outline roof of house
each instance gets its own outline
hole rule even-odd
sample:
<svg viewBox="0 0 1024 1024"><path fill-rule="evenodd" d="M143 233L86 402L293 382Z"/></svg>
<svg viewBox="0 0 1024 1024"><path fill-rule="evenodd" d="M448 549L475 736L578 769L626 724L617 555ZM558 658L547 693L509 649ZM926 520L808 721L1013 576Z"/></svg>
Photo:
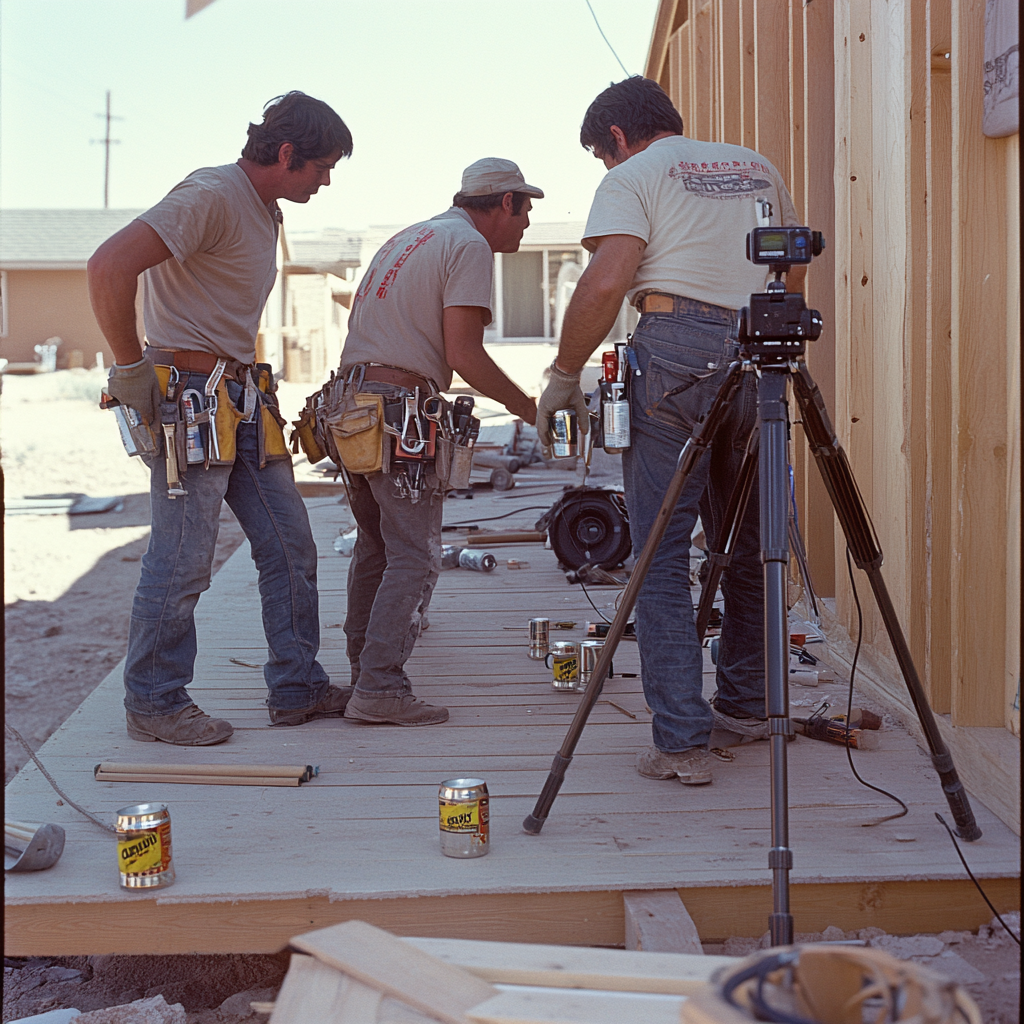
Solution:
<svg viewBox="0 0 1024 1024"><path fill-rule="evenodd" d="M7 269L83 269L90 256L102 242L133 220L143 210L107 209L0 209L0 267Z"/></svg>
<svg viewBox="0 0 1024 1024"><path fill-rule="evenodd" d="M288 258L285 263L286 271L297 272L333 273L343 278L345 269L360 266L361 233L341 228L328 228L318 232L287 232Z"/></svg>
<svg viewBox="0 0 1024 1024"><path fill-rule="evenodd" d="M566 246L575 247L579 246L585 230L585 221L571 221L569 222L546 222L532 223L523 236L522 245L552 247Z"/></svg>

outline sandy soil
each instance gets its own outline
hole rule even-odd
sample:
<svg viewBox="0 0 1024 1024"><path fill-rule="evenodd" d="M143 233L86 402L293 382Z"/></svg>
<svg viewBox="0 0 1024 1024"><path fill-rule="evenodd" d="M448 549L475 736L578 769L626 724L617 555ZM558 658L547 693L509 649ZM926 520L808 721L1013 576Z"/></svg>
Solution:
<svg viewBox="0 0 1024 1024"><path fill-rule="evenodd" d="M91 371L64 371L46 375L4 378L0 410L0 441L7 499L68 492L124 498L122 511L93 515L18 515L5 518L6 717L37 749L123 657L131 602L149 532L148 473L139 460L125 456L112 416L96 407L104 375ZM183 1003L190 1024L229 1024L246 1019L248 1000L271 1000L287 967L287 953L279 956L115 956L5 960L3 1021L62 1007L93 1010L163 993L168 1003ZM1019 1019L1019 950L997 924L979 931L895 940L911 944L891 949L962 981L981 1006L986 1024L1011 1024ZM233 514L223 508L215 567L219 567L244 540ZM287 418L294 418L311 385L283 384L280 403ZM27 759L20 747L6 741L4 779L10 779ZM743 956L761 944L757 939L732 939L725 945L705 950ZM872 928L858 935L886 948L884 934ZM798 936L806 942L823 936Z"/></svg>

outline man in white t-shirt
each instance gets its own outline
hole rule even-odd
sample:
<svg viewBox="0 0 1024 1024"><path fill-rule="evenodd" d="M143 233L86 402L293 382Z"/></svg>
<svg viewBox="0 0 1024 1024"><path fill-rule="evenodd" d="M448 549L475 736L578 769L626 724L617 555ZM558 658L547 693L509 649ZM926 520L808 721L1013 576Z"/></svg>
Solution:
<svg viewBox="0 0 1024 1024"><path fill-rule="evenodd" d="M745 260L745 239L768 202L774 224L797 224L793 203L777 170L759 154L744 147L685 139L680 115L657 83L637 76L609 87L592 102L581 127L581 143L609 168L595 195L583 243L593 254L568 307L550 382L538 404L538 432L544 444L550 443L549 417L558 408L575 407L583 431L589 421L579 379L584 365L611 329L625 296L642 314L632 339L641 375L630 377L631 446L624 454L624 479L634 552L639 553L650 531L683 445L712 401L725 375L738 309L766 287L766 270ZM718 746L767 738L764 685L763 596L757 485L753 486L733 558L721 582L726 605L717 661L717 691L713 708L702 698L702 651L696 634L689 582L689 542L699 511L709 536L717 535L756 414L756 391L748 374L719 434L689 479L638 596L636 625L645 697L653 713L653 746L638 753L637 768L643 776L697 785L712 782L708 740L714 727ZM802 285L802 274L790 274L790 287Z"/></svg>
<svg viewBox="0 0 1024 1024"><path fill-rule="evenodd" d="M231 507L249 540L258 572L268 656L264 671L271 724L295 726L319 717L341 715L352 690L332 686L317 659L319 636L316 550L303 501L296 490L269 367L256 363L256 337L263 308L274 282L281 198L302 204L329 182L331 168L352 151L352 138L342 119L324 102L295 91L268 103L261 124L249 124L248 140L238 163L195 170L162 200L100 246L87 265L93 312L116 357L106 390L122 404L136 409L157 434L158 452L146 460L151 470L151 538L133 603L124 676L128 734L136 740L207 746L225 741L234 732L230 722L202 713L188 694L196 653L194 607L209 585L222 501ZM219 382L226 393L219 419L230 424L214 438L205 422L189 440L189 458L164 458L162 425L184 415L183 402L200 417L212 409ZM142 349L136 330L135 300L138 277L144 274L146 346ZM183 423L176 430L184 452Z"/></svg>
<svg viewBox="0 0 1024 1024"><path fill-rule="evenodd" d="M493 361L483 348L483 330L492 321L491 300L493 252L516 253L529 220L532 198L544 198L541 189L528 185L513 161L486 157L466 169L451 209L429 220L408 227L386 242L373 259L354 298L341 364L341 373L359 382L359 391L382 394L387 402L418 391L421 399L450 387L454 371L479 392L497 401L526 422L535 423L537 405ZM354 691L344 716L358 721L414 726L446 722L448 710L415 699L404 665L411 654L440 569L441 525L444 491L430 461L426 461L422 492L415 504L391 473L350 474L350 499L359 530L348 578L348 605L345 627Z"/></svg>

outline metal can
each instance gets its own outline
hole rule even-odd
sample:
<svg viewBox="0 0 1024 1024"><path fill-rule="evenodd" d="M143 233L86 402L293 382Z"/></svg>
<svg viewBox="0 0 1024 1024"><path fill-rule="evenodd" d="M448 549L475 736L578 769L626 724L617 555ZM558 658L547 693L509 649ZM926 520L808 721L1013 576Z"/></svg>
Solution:
<svg viewBox="0 0 1024 1024"><path fill-rule="evenodd" d="M117 848L121 887L127 889L147 889L167 887L175 881L171 850L171 825L169 812L165 804L147 803L123 808L117 812Z"/></svg>
<svg viewBox="0 0 1024 1024"><path fill-rule="evenodd" d="M590 681L604 642L600 640L587 640L580 643L580 665L579 678L576 688L581 691L585 690Z"/></svg>
<svg viewBox="0 0 1024 1024"><path fill-rule="evenodd" d="M182 403L186 425L186 460L189 465L206 461L199 424L195 423L196 416L202 412L202 395L197 389L187 389L182 396Z"/></svg>
<svg viewBox="0 0 1024 1024"><path fill-rule="evenodd" d="M556 642L550 645L550 652L552 675L552 687L556 690L571 690L576 688L579 673L579 659L575 642Z"/></svg>
<svg viewBox="0 0 1024 1024"><path fill-rule="evenodd" d="M457 858L473 858L482 856L489 852L489 798L486 782L477 778L457 778L442 782L439 788L439 820L441 852L446 856Z"/></svg>
<svg viewBox="0 0 1024 1024"><path fill-rule="evenodd" d="M609 454L619 453L631 446L629 402L623 398L625 385L621 383L610 384L611 400L602 402L602 419L604 448Z"/></svg>
<svg viewBox="0 0 1024 1024"><path fill-rule="evenodd" d="M552 453L555 458L573 457L579 455L578 432L578 420L576 411L572 409L561 409L552 414L550 426L552 435Z"/></svg>
<svg viewBox="0 0 1024 1024"><path fill-rule="evenodd" d="M462 568L483 572L490 572L496 567L497 561L493 553L463 548L458 555L458 565Z"/></svg>
<svg viewBox="0 0 1024 1024"><path fill-rule="evenodd" d="M529 638L530 642L529 657L534 660L544 660L548 652L550 619L542 617L529 619Z"/></svg>

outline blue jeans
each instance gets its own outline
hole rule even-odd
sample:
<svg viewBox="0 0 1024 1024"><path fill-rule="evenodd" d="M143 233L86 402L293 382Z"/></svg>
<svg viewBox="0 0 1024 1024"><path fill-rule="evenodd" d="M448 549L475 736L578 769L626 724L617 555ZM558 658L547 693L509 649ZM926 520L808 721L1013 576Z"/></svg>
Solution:
<svg viewBox="0 0 1024 1024"><path fill-rule="evenodd" d="M133 603L124 676L126 710L141 715L169 715L193 703L186 689L192 678L197 649L194 610L201 593L209 588L222 499L231 507L251 545L251 553L258 571L264 629L269 650L263 674L269 691L268 706L274 709L302 709L317 703L328 689L328 676L317 660L319 636L317 553L304 503L296 489L290 460L268 461L262 470L258 468L256 422L237 425L237 458L232 466L189 465L182 479L187 496L168 498L164 454L148 460L151 471L152 533ZM203 389L207 376L191 373L185 387ZM229 380L228 396L237 403L242 388Z"/></svg>
<svg viewBox="0 0 1024 1024"><path fill-rule="evenodd" d="M669 753L707 745L712 723L711 708L702 695L703 661L689 582L690 539L699 511L710 543L717 539L757 410L756 385L752 374L746 374L721 429L687 482L637 599L637 633L645 697L653 715L654 746ZM642 375L631 377L631 448L624 453L624 482L634 551L638 556L650 531L676 465L681 448L713 401L727 370L726 341L734 333L735 313L716 307L705 307L701 314L644 314L632 337ZM755 479L731 564L723 576L724 618L717 665L717 709L734 717L764 717L763 580L760 552L758 488Z"/></svg>
<svg viewBox="0 0 1024 1024"><path fill-rule="evenodd" d="M358 533L348 574L345 631L355 695L370 698L396 697L412 691L404 666L411 655L440 570L441 533L444 491L434 472L432 460L424 465L422 494L416 503L400 495L392 474L349 475L349 491ZM362 391L382 393L388 400L401 393L378 382L366 382Z"/></svg>

